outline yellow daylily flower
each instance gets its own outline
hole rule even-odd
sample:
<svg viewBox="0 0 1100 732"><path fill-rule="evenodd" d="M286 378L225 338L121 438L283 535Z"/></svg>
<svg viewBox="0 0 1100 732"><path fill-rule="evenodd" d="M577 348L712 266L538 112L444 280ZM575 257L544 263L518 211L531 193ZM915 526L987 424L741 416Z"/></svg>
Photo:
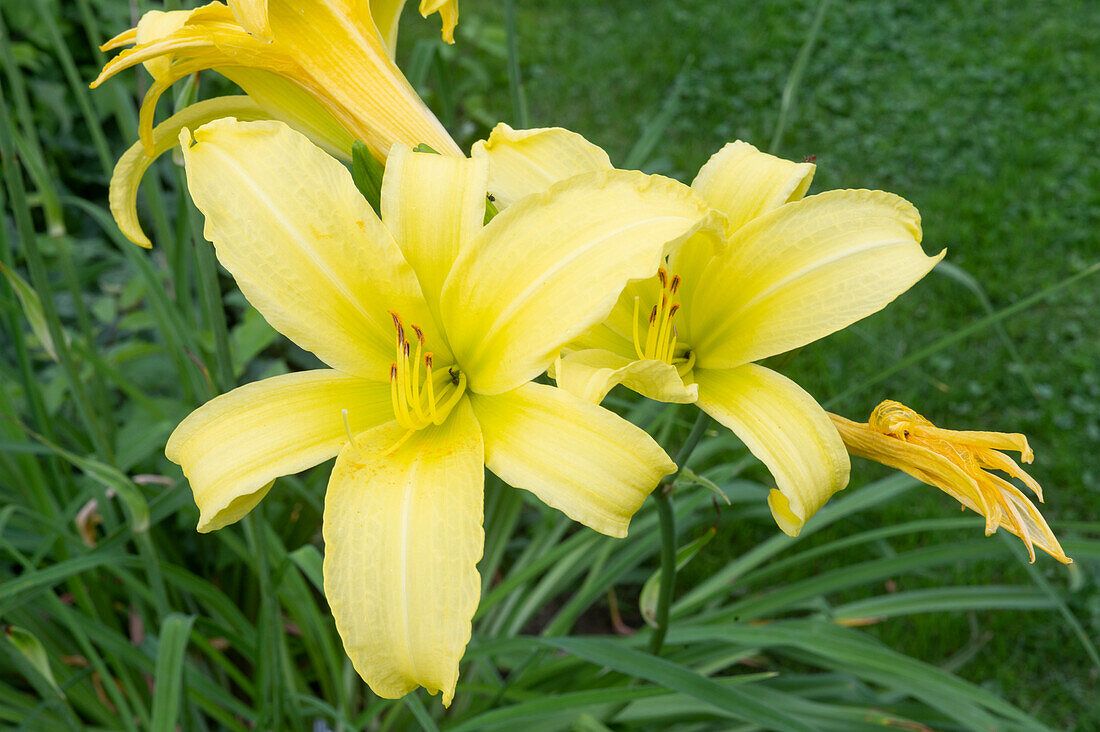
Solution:
<svg viewBox="0 0 1100 732"><path fill-rule="evenodd" d="M850 467L847 452L823 408L792 380L754 362L809 344L883 308L932 269L944 254L928 258L920 247L921 231L917 209L897 196L880 191L836 190L804 198L816 166L788 161L762 153L745 142L728 143L705 164L691 186L729 220L729 240L719 250L698 237L678 248L653 278L627 286L608 319L571 343L552 371L559 386L597 403L619 382L648 397L667 402L694 403L741 438L751 452L769 468L778 486L769 494L769 505L780 529L793 536L832 495L846 486ZM489 161L490 193L505 203L581 170L612 167L588 141L564 130L516 131L502 125L473 154Z"/></svg>
<svg viewBox="0 0 1100 732"><path fill-rule="evenodd" d="M1043 502L1042 488L1036 481L1002 450L1019 451L1023 463L1031 463L1034 456L1025 436L1018 433L948 430L937 427L926 418L898 402L885 400L875 408L866 423L857 423L835 414L829 414L850 453L903 471L932 486L937 487L986 519L986 535L991 534L1002 526L1023 540L1033 563L1035 559L1034 546L1038 547L1059 561L1068 564L1072 562L1037 508L1015 485L989 471L997 470L1022 482Z"/></svg>
<svg viewBox="0 0 1100 732"><path fill-rule="evenodd" d="M482 160L417 153L398 142L388 153L378 217L356 189L346 168L281 122L222 119L182 135L188 188L206 218L205 234L246 297L276 329L332 367L266 379L219 396L192 413L171 435L165 454L183 467L200 510L199 531L211 531L237 520L262 499L275 479L338 456L327 490L324 514L324 587L346 650L363 679L381 696L398 697L421 685L450 704L479 593L478 561L482 552L483 467L599 532L621 537L651 488L676 467L646 433L613 413L554 387L534 383L566 342L604 318L626 282L654 272L670 245L721 226L696 192L670 179L621 171L599 171L573 177L515 203L485 226L487 166Z"/></svg>
<svg viewBox="0 0 1100 732"><path fill-rule="evenodd" d="M142 103L139 119L140 141L125 154L132 164L116 167L111 188L136 191L140 174L164 148L157 140L176 139L181 129L214 119L212 108L182 112L153 130L154 112L160 96L176 81L204 69L213 69L241 87L266 116L285 122L337 157L349 159L353 140L362 140L380 161L395 141L414 146L423 142L442 154L461 156L461 151L404 77L392 59L398 19L405 0L231 0L228 6L217 1L191 11L148 11L136 26L103 45L104 51L133 45L108 62L91 87L140 62L155 78ZM118 197L111 208L124 234L138 245L152 246L137 222L136 211L127 197ZM425 17L438 11L444 19L443 35L450 42L457 19L457 0L422 0L420 10ZM149 159L136 168L132 163L142 153Z"/></svg>

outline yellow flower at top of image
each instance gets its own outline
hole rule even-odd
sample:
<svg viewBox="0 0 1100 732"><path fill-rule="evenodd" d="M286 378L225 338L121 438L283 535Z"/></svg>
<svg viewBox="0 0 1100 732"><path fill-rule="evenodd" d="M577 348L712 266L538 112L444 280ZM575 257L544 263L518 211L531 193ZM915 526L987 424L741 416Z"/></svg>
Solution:
<svg viewBox="0 0 1100 732"><path fill-rule="evenodd" d="M693 403L734 432L771 472L777 484L767 501L781 530L794 536L829 497L846 486L850 469L847 451L822 407L793 381L755 362L807 345L879 310L921 279L944 255L926 256L921 248L920 216L906 200L882 191L834 190L804 198L816 166L784 160L761 152L745 142L728 143L705 164L691 186L729 220L729 238L717 249L701 238L690 239L674 251L655 276L626 287L607 320L571 342L553 370L558 385L596 404L619 382L648 397L665 402ZM612 168L603 152L579 136L564 130L516 131L502 124L473 153L490 159L490 189L501 205L582 170Z"/></svg>
<svg viewBox="0 0 1100 732"><path fill-rule="evenodd" d="M1035 561L1034 546L1038 547L1059 561L1068 564L1072 562L1037 508L1015 485L988 471L997 470L1024 483L1042 503L1043 498L1041 486L1010 457L1000 451L1007 450L1019 452L1024 463L1032 463L1033 453L1023 434L976 431L958 431L939 428L920 414L897 402L886 400L873 410L867 423L857 423L837 415L830 415L850 453L903 471L932 486L937 487L986 519L986 533L991 534L1001 525L1023 540L1031 561Z"/></svg>
<svg viewBox="0 0 1100 732"><path fill-rule="evenodd" d="M670 248L688 237L724 237L724 222L695 191L671 179L624 171L595 171L568 178L542 192L524 197L484 225L488 173L486 160L415 152L399 142L390 150L382 184L381 219L365 201L345 167L281 122L222 119L182 134L188 189L205 218L205 235L249 302L281 333L331 367L274 377L235 389L196 409L172 434L165 453L184 468L200 512L199 531L213 531L239 519L260 501L278 476L295 473L337 456L324 504L324 586L341 638L354 666L378 695L396 698L421 685L450 704L481 588L476 565L483 551L483 467L599 532L620 537L656 482L676 467L647 433L613 413L558 388L530 381L544 372L564 344L606 317L626 282L651 275Z"/></svg>
<svg viewBox="0 0 1100 732"><path fill-rule="evenodd" d="M282 120L334 155L349 160L353 140L361 140L380 161L395 141L414 147L423 143L443 154L461 156L461 151L405 78L393 59L399 17L406 0L230 0L228 5L216 1L190 11L148 11L134 28L122 33L103 46L104 51L133 45L108 62L91 87L95 87L114 75L141 62L154 78L143 100L139 117L139 140L117 164L111 183L111 209L124 234L138 245L152 246L136 219L136 191L142 176L155 157L176 145L179 131L223 117ZM207 68L215 70L242 88L247 95L208 99L189 106L154 129L154 114L159 98L176 81ZM457 17L457 0L422 0L419 11L425 16L438 11L443 18L443 37L451 42Z"/></svg>

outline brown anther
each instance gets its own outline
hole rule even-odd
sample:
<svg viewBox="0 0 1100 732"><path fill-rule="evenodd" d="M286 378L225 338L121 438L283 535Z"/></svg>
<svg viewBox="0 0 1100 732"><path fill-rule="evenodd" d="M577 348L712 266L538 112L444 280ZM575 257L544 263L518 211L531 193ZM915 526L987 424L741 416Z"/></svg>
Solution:
<svg viewBox="0 0 1100 732"><path fill-rule="evenodd" d="M662 267L658 269L657 275L662 288L664 288L667 284L667 271Z"/></svg>
<svg viewBox="0 0 1100 732"><path fill-rule="evenodd" d="M649 325L653 325L656 322L658 310L658 306L654 306L651 311L648 321Z"/></svg>
<svg viewBox="0 0 1100 732"><path fill-rule="evenodd" d="M403 354L406 359L410 356L410 345L408 341L403 341Z"/></svg>
<svg viewBox="0 0 1100 732"><path fill-rule="evenodd" d="M399 316L396 312L392 311L387 311L391 316L393 320L395 328L400 332L402 328L402 324L401 320Z"/></svg>
<svg viewBox="0 0 1100 732"><path fill-rule="evenodd" d="M390 376L391 381L396 381L398 374L398 368L396 362L391 363Z"/></svg>
<svg viewBox="0 0 1100 732"><path fill-rule="evenodd" d="M424 356L424 360L426 368L430 371L432 369L433 359L433 352L427 352Z"/></svg>
<svg viewBox="0 0 1100 732"><path fill-rule="evenodd" d="M420 344L423 346L425 342L424 336L422 330L415 324L410 324L410 326L413 330Z"/></svg>
<svg viewBox="0 0 1100 732"><path fill-rule="evenodd" d="M670 292L675 295L681 282L680 276L678 274L673 276L671 281Z"/></svg>
<svg viewBox="0 0 1100 732"><path fill-rule="evenodd" d="M457 372L456 373L452 367L448 367L448 373L452 382L452 384L457 385L459 384L459 376Z"/></svg>
<svg viewBox="0 0 1100 732"><path fill-rule="evenodd" d="M674 303L671 307L669 311L669 315L668 316L670 320L677 312L681 307L680 303Z"/></svg>

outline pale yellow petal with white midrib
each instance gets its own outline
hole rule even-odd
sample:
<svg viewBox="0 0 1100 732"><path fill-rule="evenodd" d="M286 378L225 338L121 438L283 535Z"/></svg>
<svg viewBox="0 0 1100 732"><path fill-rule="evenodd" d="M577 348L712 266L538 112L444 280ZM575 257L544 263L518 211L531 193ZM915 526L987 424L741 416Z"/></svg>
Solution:
<svg viewBox="0 0 1100 732"><path fill-rule="evenodd" d="M837 190L816 195L782 206L749 222L732 236L726 255L715 258L703 272L684 310L699 366L707 368L730 368L804 346L882 309L930 271L942 256L927 257L921 248L920 218L915 208L898 196L880 191Z"/></svg>
<svg viewBox="0 0 1100 732"><path fill-rule="evenodd" d="M675 471L675 465L647 433L612 412L585 401L561 389L529 382L516 390L490 396L470 395L484 437L487 468L512 486L530 491L545 503L597 531L615 537L626 536L630 520L662 477Z"/></svg>
<svg viewBox="0 0 1100 732"><path fill-rule="evenodd" d="M451 704L461 659L471 634L471 621L480 597L480 579L476 566L483 552L483 451L481 435L468 400L462 399L442 426L431 426L408 437L396 450L388 452L405 434L394 422L365 433L339 455L326 493L324 515L324 588L345 649L357 671L379 697L398 698L422 685L431 693L442 692L444 706Z"/></svg>
<svg viewBox="0 0 1100 732"><path fill-rule="evenodd" d="M672 179L614 170L585 173L558 183L542 194L528 196L496 216L458 258L444 287L440 308L456 361L467 375L472 391L490 395L518 387L545 370L566 343L605 319L627 282L653 275L666 251L696 231L721 231L720 215L710 211L698 194Z"/></svg>
<svg viewBox="0 0 1100 732"><path fill-rule="evenodd" d="M391 149L386 164L381 191L381 216L416 275L423 293L437 323L441 323L439 301L444 282L461 250L470 244L483 226L486 200L487 165L484 161L412 151L408 146L397 142Z"/></svg>
<svg viewBox="0 0 1100 732"><path fill-rule="evenodd" d="M497 208L502 210L525 196L543 192L555 183L575 175L596 170L608 170L613 167L607 153L578 134L562 128L547 128L515 130L505 123L498 123L491 132L487 140L475 142L470 155L476 159L486 159L489 171L488 190L494 197Z"/></svg>
<svg viewBox="0 0 1100 732"><path fill-rule="evenodd" d="M183 146L189 192L205 216L204 236L214 243L219 261L232 274L243 294L277 330L334 368L368 378L387 379L395 348L391 310L420 325L437 351L438 363L448 363L445 344L436 332L415 277L390 234L357 189L345 167L281 122L240 122L224 118L195 130L195 144Z"/></svg>
<svg viewBox="0 0 1100 732"><path fill-rule="evenodd" d="M699 390L698 405L712 417L733 431L770 471L778 486L770 492L768 501L777 525L787 534L797 536L805 522L834 494L848 485L850 462L844 444L828 416L812 397L792 381L772 370L753 364L747 364L734 369L718 370L698 368L694 371Z"/></svg>
<svg viewBox="0 0 1100 732"><path fill-rule="evenodd" d="M392 419L389 383L369 381L330 370L316 370L278 376L243 386L213 399L191 413L172 433L165 450L167 457L182 466L200 510L199 532L213 531L237 520L261 499L274 478L303 471L334 456L347 441L343 409L353 432L360 432Z"/></svg>

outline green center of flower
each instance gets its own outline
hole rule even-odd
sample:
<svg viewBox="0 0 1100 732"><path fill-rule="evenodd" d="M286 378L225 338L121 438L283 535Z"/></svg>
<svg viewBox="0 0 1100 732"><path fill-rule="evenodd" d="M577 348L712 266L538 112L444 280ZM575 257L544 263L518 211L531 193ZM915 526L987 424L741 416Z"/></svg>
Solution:
<svg viewBox="0 0 1100 732"><path fill-rule="evenodd" d="M657 360L675 366L682 376L694 365L694 354L687 346L677 340L677 331L672 322L682 305L675 300L681 283L680 275L675 274L670 276L667 270L663 267L658 270L657 277L659 286L657 299L649 314L646 334L643 342L641 336L639 323L640 307L640 298L636 297L634 303L633 330L633 340L636 354L640 360Z"/></svg>
<svg viewBox="0 0 1100 732"><path fill-rule="evenodd" d="M425 338L422 330L416 324L409 324L416 338L415 352L406 337L406 331L399 315L390 311L396 331L396 359L390 366L391 397L396 421L411 432L432 424L441 425L466 391L466 376L452 366L433 368L433 354L425 349Z"/></svg>

